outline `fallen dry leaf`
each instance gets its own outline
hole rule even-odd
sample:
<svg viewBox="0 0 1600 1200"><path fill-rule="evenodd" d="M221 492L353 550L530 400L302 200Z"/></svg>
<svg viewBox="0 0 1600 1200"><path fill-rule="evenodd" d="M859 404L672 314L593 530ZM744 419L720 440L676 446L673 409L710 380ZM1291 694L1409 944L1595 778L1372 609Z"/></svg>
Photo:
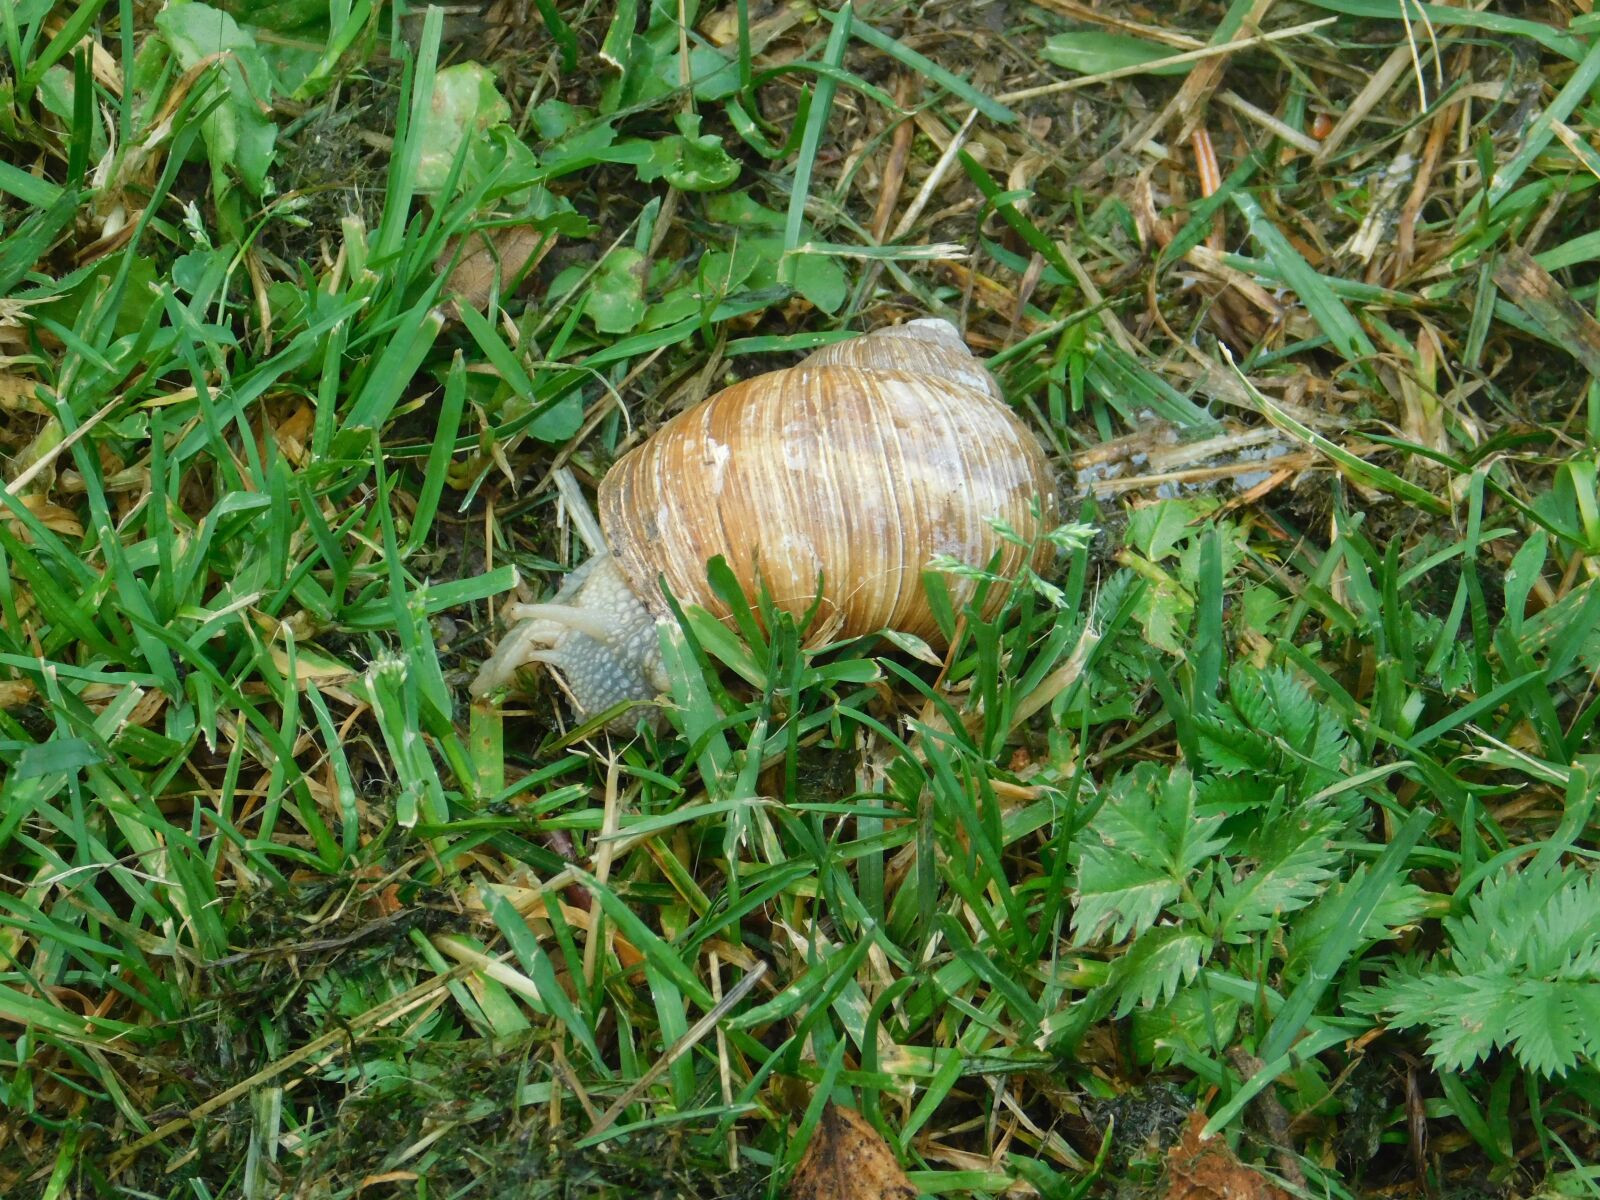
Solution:
<svg viewBox="0 0 1600 1200"><path fill-rule="evenodd" d="M796 25L808 19L808 6L798 3L785 3L775 8L771 5L752 5L746 15L747 33L753 54L759 54L772 42ZM717 47L731 45L739 39L739 5L728 5L721 10L706 17L700 26L702 31Z"/></svg>
<svg viewBox="0 0 1600 1200"><path fill-rule="evenodd" d="M19 354L25 352L28 346L28 339L22 327L29 305L39 302L35 300L23 300L0 296L0 354L6 354L14 347Z"/></svg>
<svg viewBox="0 0 1600 1200"><path fill-rule="evenodd" d="M1546 268L1520 247L1511 247L1499 256L1493 275L1495 285L1550 335L1552 343L1567 350L1592 373L1600 374L1600 325Z"/></svg>
<svg viewBox="0 0 1600 1200"><path fill-rule="evenodd" d="M456 302L483 311L497 287L503 288L546 254L555 240L528 226L511 226L476 231L470 235L467 249L450 274L445 286L445 292L454 296ZM448 267L459 245L459 239L452 239L441 254L436 265L441 271Z"/></svg>
<svg viewBox="0 0 1600 1200"><path fill-rule="evenodd" d="M48 529L52 532L70 537L80 537L84 528L73 510L57 505L36 493L21 497L21 504ZM25 527L17 531L24 542L31 542L32 536ZM0 519L16 521L17 517L9 511L0 515Z"/></svg>
<svg viewBox="0 0 1600 1200"><path fill-rule="evenodd" d="M0 681L0 709L16 708L31 701L37 692L29 681Z"/></svg>
<svg viewBox="0 0 1600 1200"><path fill-rule="evenodd" d="M315 422L315 414L310 405L301 403L283 419L274 421L272 425L272 432L279 449L293 465L303 465L306 460Z"/></svg>
<svg viewBox="0 0 1600 1200"><path fill-rule="evenodd" d="M1243 1164L1236 1158L1223 1138L1216 1137L1203 1142L1199 1136L1207 1121L1204 1113L1196 1112L1190 1115L1181 1138L1167 1153L1168 1185L1165 1200L1290 1200L1289 1194L1271 1182L1266 1176Z"/></svg>
<svg viewBox="0 0 1600 1200"><path fill-rule="evenodd" d="M791 1200L913 1200L919 1194L906 1177L890 1147L872 1125L857 1112L828 1103L788 1189Z"/></svg>
<svg viewBox="0 0 1600 1200"><path fill-rule="evenodd" d="M12 372L0 370L0 410L8 412L24 412L44 415L49 413L49 408L34 394L40 385L38 381Z"/></svg>
<svg viewBox="0 0 1600 1200"><path fill-rule="evenodd" d="M311 680L320 686L347 681L359 674L353 667L305 645L297 645L295 652L295 679L297 684L304 684ZM274 642L269 652L277 670L286 676L289 671L289 659L287 649L280 644Z"/></svg>

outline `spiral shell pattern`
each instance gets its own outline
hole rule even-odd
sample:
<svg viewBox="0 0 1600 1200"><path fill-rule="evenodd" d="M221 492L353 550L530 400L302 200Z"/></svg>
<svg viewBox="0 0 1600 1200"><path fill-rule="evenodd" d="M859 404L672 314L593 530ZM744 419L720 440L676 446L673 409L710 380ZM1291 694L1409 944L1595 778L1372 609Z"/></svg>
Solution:
<svg viewBox="0 0 1600 1200"><path fill-rule="evenodd" d="M679 415L613 466L599 489L599 516L611 549L638 595L656 612L664 611L658 578L680 599L726 618L729 610L707 584L706 563L722 555L752 601L762 583L777 606L799 617L822 595L810 645L891 628L942 644L921 576L937 554L983 569L999 553L998 573L1010 579L1023 565L1029 551L1000 537L989 521L996 517L1030 541L1057 519L1053 472L1036 438L1003 401L991 376L947 322L925 319L828 346L796 366L737 383ZM975 580L951 576L948 587L958 610L972 595ZM995 587L985 603L989 615L1004 602L1003 590ZM1042 570L1050 549L1041 542L1032 565Z"/></svg>

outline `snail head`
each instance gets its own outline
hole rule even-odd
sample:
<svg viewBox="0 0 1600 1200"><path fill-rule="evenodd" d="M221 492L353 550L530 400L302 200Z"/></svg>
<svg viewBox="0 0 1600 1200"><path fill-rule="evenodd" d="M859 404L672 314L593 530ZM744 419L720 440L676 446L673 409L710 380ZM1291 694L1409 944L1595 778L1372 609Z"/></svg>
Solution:
<svg viewBox="0 0 1600 1200"><path fill-rule="evenodd" d="M648 701L666 689L654 617L640 601L613 558L608 554L595 557L570 574L558 594L548 602L509 605L505 616L514 626L472 683L471 693L479 698L509 682L515 671L536 661L554 669L577 709L586 717L627 701ZM630 713L617 721L619 728L635 719Z"/></svg>

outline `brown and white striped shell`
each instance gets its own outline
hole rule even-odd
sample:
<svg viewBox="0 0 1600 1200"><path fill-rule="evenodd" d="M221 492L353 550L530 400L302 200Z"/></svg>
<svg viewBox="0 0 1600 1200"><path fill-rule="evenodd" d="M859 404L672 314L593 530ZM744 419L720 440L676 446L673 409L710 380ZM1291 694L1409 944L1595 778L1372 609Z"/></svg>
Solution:
<svg viewBox="0 0 1600 1200"><path fill-rule="evenodd" d="M997 572L1008 579L1019 572L1031 552L997 533L995 518L1032 543L1034 569L1042 569L1050 547L1036 536L1057 520L1053 473L1038 441L1003 401L992 377L948 322L930 318L822 347L797 365L733 385L673 418L614 465L599 486L599 518L609 552L583 564L551 602L514 607L510 614L523 620L479 673L472 692L483 696L529 660L553 666L580 710L590 714L665 687L653 622L667 613L659 581L680 601L727 618L729 609L708 585L707 563L724 557L753 603L762 585L780 608L801 617L822 593L809 645L891 629L943 644L924 590L923 573L939 555L984 569L998 556ZM978 586L971 578L948 576L951 598L959 609ZM1003 588L992 588L985 604L989 615L1004 602Z"/></svg>
<svg viewBox="0 0 1600 1200"><path fill-rule="evenodd" d="M1038 441L1001 399L994 380L946 321L923 319L824 347L796 366L737 383L674 418L612 468L599 487L599 516L611 550L638 594L659 613L658 574L677 598L725 616L726 607L707 585L706 562L724 556L750 597L762 579L778 606L799 616L812 605L820 576L823 596L814 643L892 628L936 642L939 633L924 593L922 573L936 556L948 555L980 568L1000 551L999 573L1011 577L1023 564L1025 550L1000 538L989 522L996 516L1028 539L1038 531L1033 509L1054 520L1053 475ZM959 607L975 585L970 580L951 580L952 597ZM990 608L1004 601L995 588Z"/></svg>

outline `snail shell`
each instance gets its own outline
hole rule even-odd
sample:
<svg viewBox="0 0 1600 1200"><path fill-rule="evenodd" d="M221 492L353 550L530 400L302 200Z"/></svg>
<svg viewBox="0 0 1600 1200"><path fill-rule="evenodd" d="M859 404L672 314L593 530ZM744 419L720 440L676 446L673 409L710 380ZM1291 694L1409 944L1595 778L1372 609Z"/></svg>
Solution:
<svg viewBox="0 0 1600 1200"><path fill-rule="evenodd" d="M936 642L940 635L923 588L922 573L938 554L981 568L1000 550L999 573L1009 577L1022 567L1028 551L1002 539L988 522L997 516L1029 540L1037 531L1032 506L1053 507L1053 475L1036 439L1002 401L992 378L945 321L923 320L824 347L798 365L735 384L671 420L613 467L599 489L599 516L613 555L648 608L665 611L656 583L660 574L675 597L726 618L728 607L707 585L706 562L724 556L749 597L763 581L777 606L799 617L812 606L821 579L822 597L812 644L891 628ZM974 580L951 579L952 598L958 607L970 597ZM1004 602L1001 588L987 601L991 612Z"/></svg>
<svg viewBox="0 0 1600 1200"><path fill-rule="evenodd" d="M1002 400L996 382L947 321L915 321L823 347L797 365L735 384L675 417L615 464L599 486L599 518L611 553L584 564L552 602L508 610L523 621L480 672L471 691L481 697L528 660L554 665L580 710L593 713L664 687L653 623L668 612L659 581L682 603L698 605L725 620L730 611L707 583L706 564L722 555L752 603L763 585L776 605L798 617L817 605L809 646L892 628L943 645L921 575L940 554L983 569L998 557L997 573L1010 578L1028 564L1042 570L1051 550L1038 535L1056 524L1054 476L1037 440ZM976 581L951 575L948 587L958 609L972 597ZM995 531L995 518L1036 548L1016 544ZM998 586L985 599L985 616L1005 602Z"/></svg>

